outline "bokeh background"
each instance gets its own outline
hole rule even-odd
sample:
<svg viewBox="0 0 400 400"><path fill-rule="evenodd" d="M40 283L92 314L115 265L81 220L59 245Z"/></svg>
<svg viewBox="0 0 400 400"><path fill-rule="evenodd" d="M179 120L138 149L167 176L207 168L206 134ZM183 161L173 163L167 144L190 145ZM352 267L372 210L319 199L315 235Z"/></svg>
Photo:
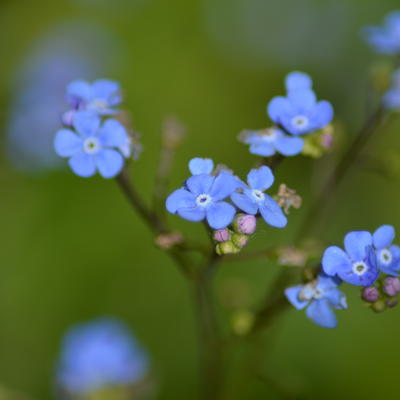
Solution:
<svg viewBox="0 0 400 400"><path fill-rule="evenodd" d="M64 106L63 89L70 79L106 77L120 81L125 91L125 108L132 113L135 126L142 136L143 154L131 169L142 194L149 200L158 160L161 127L166 116L174 114L187 126L187 137L175 161L172 183L175 188L187 175L187 162L193 156L207 156L231 166L238 174L246 174L254 159L235 137L244 128L264 128L268 123L264 108L271 97L283 93L283 76L297 68L312 74L318 95L333 102L337 121L342 127L342 144L347 144L364 117L367 79L372 64L380 60L361 40L359 27L380 22L385 14L399 6L397 1L347 0L85 0L2 0L0 7L0 40L2 52L0 67L1 134L0 175L0 383L33 399L53 399L52 382L62 334L74 323L105 315L117 316L128 323L150 355L158 385L158 399L192 399L197 389L197 346L196 325L186 284L167 256L153 246L153 238L126 203L115 182L96 178L85 180L74 175L52 154L52 136L59 126L59 115ZM245 383L240 365L244 346L239 343L234 358L237 364L226 399L279 399L297 392L307 399L374 399L398 394L400 311L396 309L377 315L361 304L357 290L348 290L350 310L338 313L340 324L336 330L325 330L311 324L300 311L291 310L274 324L259 351L261 375ZM328 243L339 243L348 230L373 229L385 222L400 227L399 176L392 170L364 166L345 180L318 236ZM305 207L291 213L289 226L281 232L262 225L250 246L251 250L282 243L291 243L323 167L329 167L333 157L316 161L299 156L284 163L277 173L277 180L297 189L304 199ZM281 267L262 261L225 264L218 274L215 297L221 300L224 289L238 283L247 288L250 303L255 305ZM400 124L393 120L388 128L383 130L365 157L383 161L400 157ZM177 229L206 241L202 227L170 217ZM222 318L227 326L230 317L220 300Z"/></svg>

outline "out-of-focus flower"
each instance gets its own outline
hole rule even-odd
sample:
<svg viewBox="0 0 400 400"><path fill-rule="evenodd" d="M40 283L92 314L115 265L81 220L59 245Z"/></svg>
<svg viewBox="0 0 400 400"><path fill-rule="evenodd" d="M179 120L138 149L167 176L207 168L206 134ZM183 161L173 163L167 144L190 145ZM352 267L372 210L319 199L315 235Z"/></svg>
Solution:
<svg viewBox="0 0 400 400"><path fill-rule="evenodd" d="M400 111L400 69L397 69L392 75L391 83L391 87L389 89L383 96L383 104L387 109L395 111Z"/></svg>
<svg viewBox="0 0 400 400"><path fill-rule="evenodd" d="M289 211L291 207L295 208L296 209L300 208L302 204L302 200L301 196L297 194L295 190L290 188L285 184L281 184L279 187L279 190L276 196L276 199L279 205L283 209L286 214L289 214Z"/></svg>

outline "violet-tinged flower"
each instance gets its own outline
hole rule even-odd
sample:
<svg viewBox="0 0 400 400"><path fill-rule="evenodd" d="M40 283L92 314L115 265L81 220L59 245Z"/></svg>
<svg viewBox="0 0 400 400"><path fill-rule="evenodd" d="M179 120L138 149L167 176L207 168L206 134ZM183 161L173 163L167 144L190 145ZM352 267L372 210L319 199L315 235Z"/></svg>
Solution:
<svg viewBox="0 0 400 400"><path fill-rule="evenodd" d="M120 92L120 85L116 82L104 79L100 79L90 83L80 80L71 82L67 87L67 101L74 110L89 110L97 113L100 115L109 115L118 112L113 108L121 103L122 99Z"/></svg>
<svg viewBox="0 0 400 400"><path fill-rule="evenodd" d="M73 123L74 131L70 129L62 129L57 132L54 144L56 152L59 156L69 158L69 164L74 173L82 177L89 177L94 175L97 171L105 178L112 178L119 174L124 165L124 157L123 152L129 139L128 135L123 125L113 119L109 119L101 124L101 119L97 114L87 111L81 111L76 113Z"/></svg>
<svg viewBox="0 0 400 400"><path fill-rule="evenodd" d="M300 153L304 146L304 140L299 137L294 137L286 134L280 129L274 126L273 128L255 131L249 131L244 134L241 140L246 144L250 145L249 151L253 154L265 157L273 156L275 153L279 153L285 156L293 156Z"/></svg>
<svg viewBox="0 0 400 400"><path fill-rule="evenodd" d="M375 51L384 54L394 55L400 53L400 11L393 11L386 16L383 25L379 26L370 26L363 29L363 33L368 43L373 47Z"/></svg>
<svg viewBox="0 0 400 400"><path fill-rule="evenodd" d="M216 176L212 176L207 173L203 173L193 176L186 180L184 187L176 190L166 199L166 209L171 213L177 214L183 218L190 221L197 222L206 219L211 228L216 229L222 229L229 225L233 220L235 213L235 208L230 204L223 200L231 195L234 190L238 187L239 183L238 179L230 173L222 171Z"/></svg>
<svg viewBox="0 0 400 400"><path fill-rule="evenodd" d="M268 105L267 109L269 117L279 126L289 133L296 135L306 134L316 130L321 129L330 123L333 117L333 107L328 101L317 101L315 93L311 89L311 83L307 83L306 74L294 75L288 74L286 85L289 90L286 97L279 96L272 99Z"/></svg>
<svg viewBox="0 0 400 400"><path fill-rule="evenodd" d="M371 287L367 287L363 288L361 293L362 299L366 301L366 302L373 303L377 301L380 297L380 295L379 291L376 287L372 286Z"/></svg>
<svg viewBox="0 0 400 400"><path fill-rule="evenodd" d="M395 276L399 276L400 264L400 250L399 246L392 244L395 236L395 231L393 226L387 225L383 225L376 230L373 235L373 245L376 251L377 265L380 270L387 274Z"/></svg>
<svg viewBox="0 0 400 400"><path fill-rule="evenodd" d="M322 261L322 266L325 273L330 276L337 276L344 281L354 285L365 286L370 286L375 282L379 274L375 252L373 248L373 239L371 233L364 231L355 231L349 233L345 236L344 243L345 251L336 246L329 247L325 250Z"/></svg>
<svg viewBox="0 0 400 400"><path fill-rule="evenodd" d="M273 174L270 168L266 166L263 166L258 169L252 169L247 177L248 186L243 183L241 187L239 188L240 192L234 192L231 196L232 201L237 207L245 212L245 213L254 215L259 212L267 224L279 228L285 227L288 220L275 200L263 192L273 184L274 180Z"/></svg>
<svg viewBox="0 0 400 400"><path fill-rule="evenodd" d="M213 237L216 242L221 242L219 243L226 242L231 239L231 234L229 230L226 228L222 229L221 229L214 231Z"/></svg>
<svg viewBox="0 0 400 400"><path fill-rule="evenodd" d="M383 282L383 286L382 288L384 292L385 293L389 296L395 296L400 293L400 282L399 278L395 277L386 277Z"/></svg>
<svg viewBox="0 0 400 400"><path fill-rule="evenodd" d="M257 224L257 220L255 216L250 214L238 214L235 219L233 226L236 231L242 234L248 235L252 235L256 230Z"/></svg>
<svg viewBox="0 0 400 400"><path fill-rule="evenodd" d="M74 395L83 395L106 387L117 386L133 385L143 379L149 370L149 361L143 349L136 343L135 339L124 325L117 320L105 318L74 326L66 334L63 340L61 354L57 367L57 383L61 389Z"/></svg>
<svg viewBox="0 0 400 400"><path fill-rule="evenodd" d="M317 325L327 328L335 328L337 325L337 320L333 309L347 309L347 304L345 295L337 288L340 283L339 279L326 276L322 273L316 280L308 284L291 287L285 290L285 294L290 303L297 309L300 310L307 307L306 312L307 317Z"/></svg>
<svg viewBox="0 0 400 400"><path fill-rule="evenodd" d="M192 174L192 175L209 174L213 171L214 167L214 163L212 159L206 158L198 158L198 157L190 160L189 165L189 169Z"/></svg>

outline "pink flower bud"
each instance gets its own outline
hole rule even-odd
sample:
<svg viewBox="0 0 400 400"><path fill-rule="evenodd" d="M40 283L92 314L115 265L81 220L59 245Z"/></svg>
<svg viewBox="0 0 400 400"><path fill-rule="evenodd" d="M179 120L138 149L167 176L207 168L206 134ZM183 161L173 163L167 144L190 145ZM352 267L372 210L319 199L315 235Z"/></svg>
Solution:
<svg viewBox="0 0 400 400"><path fill-rule="evenodd" d="M394 277L386 277L384 280L383 287L383 291L389 296L396 296L399 292L400 294L400 281L398 278Z"/></svg>
<svg viewBox="0 0 400 400"><path fill-rule="evenodd" d="M246 235L250 235L254 233L255 232L257 223L256 218L254 215L239 214L236 219L234 224L235 228L238 232Z"/></svg>
<svg viewBox="0 0 400 400"><path fill-rule="evenodd" d="M214 231L214 235L213 236L215 241L220 242L225 242L229 240L230 240L230 235L231 237L229 230L225 228L226 229L222 229Z"/></svg>

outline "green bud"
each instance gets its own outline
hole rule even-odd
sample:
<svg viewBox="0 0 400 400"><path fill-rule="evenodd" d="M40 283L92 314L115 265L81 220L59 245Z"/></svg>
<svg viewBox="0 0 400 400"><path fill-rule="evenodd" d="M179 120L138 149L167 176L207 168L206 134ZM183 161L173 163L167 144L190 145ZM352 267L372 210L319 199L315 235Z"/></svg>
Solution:
<svg viewBox="0 0 400 400"><path fill-rule="evenodd" d="M225 241L227 242L219 243L216 246L216 253L221 256L229 254L235 254L239 252L240 252L240 248L236 247L233 243L232 241Z"/></svg>
<svg viewBox="0 0 400 400"><path fill-rule="evenodd" d="M372 310L378 313L385 311L386 307L385 301L383 300L379 300L375 302L371 305Z"/></svg>
<svg viewBox="0 0 400 400"><path fill-rule="evenodd" d="M241 248L246 246L248 242L249 238L247 235L238 233L234 233L231 239L234 245L237 247Z"/></svg>

